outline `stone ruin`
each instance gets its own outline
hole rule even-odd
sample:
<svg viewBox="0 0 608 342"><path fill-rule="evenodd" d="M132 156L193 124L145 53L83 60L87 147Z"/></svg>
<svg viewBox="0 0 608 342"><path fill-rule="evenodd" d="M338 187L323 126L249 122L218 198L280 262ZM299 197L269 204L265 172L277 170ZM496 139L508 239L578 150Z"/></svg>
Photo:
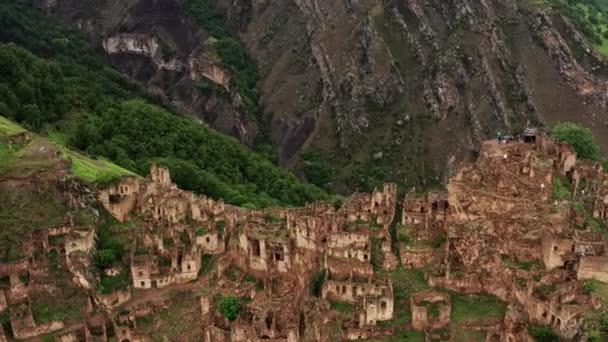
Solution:
<svg viewBox="0 0 608 342"><path fill-rule="evenodd" d="M414 294L411 298L412 328L416 330L430 331L444 328L449 324L451 316L451 303L449 294L431 291Z"/></svg>
<svg viewBox="0 0 608 342"><path fill-rule="evenodd" d="M502 340L515 341L525 339L526 333L517 327L528 321L552 325L560 335L570 339L580 333L584 307L591 305L590 297L581 293L581 284L576 280L595 279L608 282L608 259L605 255L606 244L603 235L589 230L575 211L552 199L552 182L555 176L569 181L573 189L571 201L584 199L593 206L591 211L596 219L605 220L604 212L607 177L599 165L586 161L578 161L572 147L540 135L526 141L512 141L508 142L488 141L482 145L477 161L473 164L464 165L450 181L445 192L433 192L423 195L411 193L406 196L403 206L402 227L407 233L408 241L399 245L403 267L433 266L426 274L430 285L464 293L487 292L511 304L509 314L501 326L496 326L494 335ZM447 310L440 315L441 319L433 321L425 317L425 293L412 296L413 327L419 330L438 329L449 321ZM428 247L428 242L445 233L446 240L433 247ZM552 293L543 293L541 289L551 289ZM446 296L439 293L431 293L430 296Z"/></svg>
<svg viewBox="0 0 608 342"><path fill-rule="evenodd" d="M377 322L393 319L393 297L391 280L375 276L372 265L372 259L375 252L379 267L390 270L399 262L391 252L390 227L394 219L397 202L397 189L395 184L386 184L379 192L353 194L337 211L333 203L323 202L310 203L300 208L241 209L179 189L172 182L167 169L153 165L147 178L125 177L119 183L99 192L99 202L118 220L124 222L137 214L148 226L159 226L162 231L154 236L148 235L138 241L131 254L131 271L134 288L152 289L197 279L200 268L202 254L221 254L218 271L224 280L225 274L235 268L263 279L264 283L280 283L280 288L262 292L228 281L226 292L254 293L253 302L248 304L237 322L231 323L216 314L212 302L201 299L203 313L207 312L205 337L209 341L220 341L227 337L227 330L232 341L244 341L254 338L268 338L278 341L297 341L299 334L297 327L300 316L293 298L302 298L307 291L306 284L310 274L323 267L327 270L325 276L327 284L339 283L349 289L360 289L349 296L339 293L332 295L323 287L322 296L353 304L355 309L347 335L352 337L381 335L388 332L381 329L370 330ZM144 248L153 254L136 255L137 248ZM162 241L168 238L173 240L173 246L166 247ZM178 237L188 235L188 243L182 243ZM217 229L218 221L223 223L222 230ZM229 235L234 239L235 244L229 244ZM197 230L197 226L205 226L204 231Z"/></svg>
<svg viewBox="0 0 608 342"><path fill-rule="evenodd" d="M145 179L131 175L98 193L98 201L120 222L134 221L141 229L134 233L128 260L132 283L128 290L91 296L90 306L97 305L106 312L98 315L87 308L81 329L61 333L61 341L146 340L136 326L137 311L113 312L116 308L130 301L132 288L148 291L199 280L209 292L199 295L203 341L279 341L324 340L323 325L340 317L341 339L352 340L392 335L392 328L384 328L382 323L396 318L393 280L382 271L391 271L400 263L405 268L426 268L425 278L434 290L411 294L409 306L413 317L409 328L426 332L429 339L451 340L451 336L441 335L451 323L452 303L450 293L489 293L508 303L507 316L489 326L475 328L488 330L488 340L521 341L529 338L524 328L530 321L550 325L562 336L571 340L580 335L585 309L597 305L589 295L582 292L582 280L593 279L608 282L608 258L603 235L593 231L588 218L568 203L578 201L590 204L592 218L608 223L608 177L599 164L578 160L572 148L541 135L527 136L525 141L485 141L475 163L463 165L444 190L422 194L411 191L404 196L401 217L395 217L398 189L392 183L370 193L354 193L339 208L328 202L309 203L298 208L243 209L177 188L165 167L153 166ZM24 259L0 265L0 276L9 278L9 285L0 289L0 312L9 309L14 337L29 338L63 329L63 322L35 323L31 311L29 288L20 281L20 275L37 270L37 255L54 252L63 258L78 285L91 291L95 282L85 270L91 261L86 257L94 248L96 231L91 227L77 227L70 222L46 231L36 231L24 248ZM237 319L229 321L219 313L216 297L229 294L248 299ZM555 200L551 184L557 176L572 185L571 198ZM202 278L204 257L215 254L217 266ZM348 304L353 310L339 317L330 307L335 302ZM316 279L321 279L318 298L311 298L309 285ZM400 261L392 252L392 245L398 246ZM108 276L122 271L110 269Z"/></svg>

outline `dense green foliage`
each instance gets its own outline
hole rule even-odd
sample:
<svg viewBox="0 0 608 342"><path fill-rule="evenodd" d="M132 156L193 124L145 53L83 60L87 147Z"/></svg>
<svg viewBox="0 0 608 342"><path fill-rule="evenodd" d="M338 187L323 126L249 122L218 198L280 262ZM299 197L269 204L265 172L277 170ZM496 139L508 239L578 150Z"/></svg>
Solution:
<svg viewBox="0 0 608 342"><path fill-rule="evenodd" d="M303 163L303 171L308 181L321 188L325 189L329 189L333 180L334 180L336 172L334 168L325 160L322 157L319 153L310 152L302 155Z"/></svg>
<svg viewBox="0 0 608 342"><path fill-rule="evenodd" d="M326 196L322 191L312 186L301 183L291 174L273 165L262 157L249 151L235 140L197 125L190 120L176 117L160 108L140 101L129 101L109 106L96 115L89 115L81 121L72 140L75 146L90 153L107 157L126 167L137 168L143 174L152 162L163 164L169 167L174 179L180 187L197 191L216 198L224 198L227 202L239 205L249 203L259 206L273 205L282 203L295 205Z"/></svg>
<svg viewBox="0 0 608 342"><path fill-rule="evenodd" d="M600 152L599 147L595 141L591 130L576 123L568 122L563 122L555 125L551 131L551 135L556 139L571 144L577 153L577 157L593 160L598 160Z"/></svg>
<svg viewBox="0 0 608 342"><path fill-rule="evenodd" d="M567 183L560 177L555 175L552 179L552 190L553 198L556 200L566 200L572 197L571 192L571 191L568 187Z"/></svg>
<svg viewBox="0 0 608 342"><path fill-rule="evenodd" d="M143 90L137 85L107 66L85 40L77 34L63 30L42 14L32 9L27 5L16 2L2 2L0 6L0 23L3 28L0 32L0 42L18 44L23 50L11 45L2 45L0 53L0 113L36 130L44 124L62 119L67 112L92 109L103 103L136 96L145 96ZM33 53L45 59L36 58Z"/></svg>
<svg viewBox="0 0 608 342"><path fill-rule="evenodd" d="M103 223L99 225L96 238L96 245L94 259L95 266L101 271L116 266L121 260L124 255L124 248L122 243L112 229L112 225L117 223L114 218L104 214L105 218Z"/></svg>
<svg viewBox="0 0 608 342"><path fill-rule="evenodd" d="M608 1L604 0L552 0L547 2L547 4L556 8L563 14L569 18L572 22L589 40L601 53L608 55Z"/></svg>
<svg viewBox="0 0 608 342"><path fill-rule="evenodd" d="M216 13L209 0L180 0L183 6L197 22L200 25L214 38L213 44L222 63L233 71L232 84L236 89L241 97L248 112L255 115L258 114L258 96L257 84L259 77L257 66L253 60L248 54L243 45L237 40L230 36L224 28L224 22L222 17Z"/></svg>
<svg viewBox="0 0 608 342"><path fill-rule="evenodd" d="M219 306L220 312L227 320L234 321L238 317L242 308L239 298L233 295L229 295L222 298Z"/></svg>
<svg viewBox="0 0 608 342"><path fill-rule="evenodd" d="M145 174L150 163L157 162L169 165L176 182L182 188L207 194L215 198L223 198L228 203L256 207L274 205L300 205L308 201L326 198L326 194L316 187L302 183L297 178L241 145L235 140L203 127L197 123L152 104L140 87L107 66L79 36L61 29L46 17L26 5L4 2L0 7L0 22L3 26L0 41L14 43L0 44L0 113L38 131L55 126L51 132L60 134L71 146L94 155L103 156L126 168ZM219 51L231 51L224 56L231 64L247 63L242 52L238 52L237 44L217 41ZM41 58L17 45L21 45L46 58ZM243 70L251 68L242 64ZM230 39L224 32L222 37Z"/></svg>
<svg viewBox="0 0 608 342"><path fill-rule="evenodd" d="M532 324L528 327L528 333L533 337L535 341L540 342L555 342L559 340L557 335L550 326L546 325Z"/></svg>

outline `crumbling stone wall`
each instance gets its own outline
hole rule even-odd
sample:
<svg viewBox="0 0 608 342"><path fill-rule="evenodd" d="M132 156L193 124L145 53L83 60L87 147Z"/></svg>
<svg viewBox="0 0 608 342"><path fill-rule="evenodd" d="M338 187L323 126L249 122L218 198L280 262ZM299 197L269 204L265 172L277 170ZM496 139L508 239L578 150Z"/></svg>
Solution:
<svg viewBox="0 0 608 342"><path fill-rule="evenodd" d="M578 265L577 276L578 279L596 279L603 282L608 282L608 256L584 256L586 257L581 257Z"/></svg>
<svg viewBox="0 0 608 342"><path fill-rule="evenodd" d="M410 301L411 305L412 319L412 328L415 330L432 330L444 328L449 324L451 316L451 302L449 294L432 291L428 292L418 293L412 296Z"/></svg>

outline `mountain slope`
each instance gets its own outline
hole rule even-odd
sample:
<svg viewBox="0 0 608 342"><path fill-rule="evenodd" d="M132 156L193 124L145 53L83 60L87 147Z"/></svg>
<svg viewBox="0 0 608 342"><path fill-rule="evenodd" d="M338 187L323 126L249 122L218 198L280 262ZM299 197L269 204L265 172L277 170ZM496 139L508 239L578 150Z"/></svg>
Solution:
<svg viewBox="0 0 608 342"><path fill-rule="evenodd" d="M216 38L231 39L212 12L222 13L227 30L240 37L259 68L259 109L255 131L266 131L278 150L280 164L294 169L318 184L344 193L353 188L369 190L387 178L405 186L435 187L444 181L456 162L466 158L479 142L500 132L516 133L527 126L542 126L565 120L580 122L591 128L604 148L608 146L605 132L608 69L605 57L600 54L606 43L603 1L591 6L582 1L460 0L455 2L410 0L405 2L368 0L337 2L295 0L276 2L201 0L149 2L144 0L121 2L111 0L82 3L69 0L35 2L50 14L86 32L98 46L105 46L115 65L154 89L164 89L163 95L179 104L184 98L166 89L182 89L177 73L202 76L208 81L202 88L217 90L224 82L220 68L232 75L236 70L229 57L217 64L217 46L209 50ZM150 46L147 42L167 36L166 42L183 42L189 49L179 50L177 60L195 60L220 67L215 74L189 66L169 72L165 64L174 62L170 54L144 55L132 46ZM235 115L207 106L203 119L247 143L260 136L251 128L249 138L218 123L217 118L232 120ZM112 52L107 49L107 37L123 37L121 48ZM317 181L319 169L329 176ZM142 78L140 70L153 70ZM233 56L247 56L240 51ZM240 127L254 127L243 123Z"/></svg>
<svg viewBox="0 0 608 342"><path fill-rule="evenodd" d="M253 206L263 206L283 204L296 205L328 196L322 191L302 182L288 172L277 167L264 158L254 153L234 140L202 126L196 122L152 104L156 100L137 84L130 81L107 66L79 35L65 31L43 16L20 4L4 3L0 6L0 19L6 28L0 35L0 41L15 42L47 58L41 58L16 45L6 44L0 46L0 67L3 71L0 77L0 108L3 114L25 124L33 129L55 131L68 143L92 154L106 157L129 169L139 171L146 170L152 161L168 164L176 174L177 183L185 188L205 193L216 198L223 198L229 203Z"/></svg>
<svg viewBox="0 0 608 342"><path fill-rule="evenodd" d="M556 5L552 8L546 4L566 3L561 1L543 1L541 6L529 1L487 1L483 0L437 1L348 1L336 2L301 0L269 3L216 0L216 5L226 16L232 31L238 33L260 65L262 102L273 128L273 141L279 145L283 163L292 161L299 150L320 152L338 170L337 181L355 186L375 185L383 178L395 180L404 185L427 184L442 180L450 169L452 158L463 159L468 148L489 137L494 137L497 131L516 132L527 125L538 126L562 120L579 121L591 127L604 148L608 147L606 131L608 91L608 64Z"/></svg>

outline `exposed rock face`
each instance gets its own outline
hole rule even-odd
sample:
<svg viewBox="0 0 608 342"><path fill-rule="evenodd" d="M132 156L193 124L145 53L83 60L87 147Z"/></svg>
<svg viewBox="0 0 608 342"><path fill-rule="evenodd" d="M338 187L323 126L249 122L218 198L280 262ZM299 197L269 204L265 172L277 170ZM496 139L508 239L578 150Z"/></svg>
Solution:
<svg viewBox="0 0 608 342"><path fill-rule="evenodd" d="M220 65L206 41L209 37L208 33L196 25L180 6L178 0L160 1L145 0L127 1L92 1L86 2L67 0L39 2L46 11L75 26L89 35L110 57L113 64L133 78L146 84L151 92L159 95L170 105L180 110L191 113L220 131L237 137L241 142L252 145L257 133L256 122L246 115L246 110L239 96L230 86L230 72Z"/></svg>
<svg viewBox="0 0 608 342"><path fill-rule="evenodd" d="M379 148L393 150L385 160L386 165L399 166L431 182L435 176L444 176L451 156L462 157L465 147L474 145L500 131L518 130L527 125L540 125L566 119L583 122L594 130L605 147L608 142L600 133L605 127L607 80L601 76L608 69L604 60L590 49L584 38L561 16L547 14L514 0L493 2L479 0L469 1L340 1L299 0L278 2L217 0L218 8L223 10L232 29L240 35L259 62L263 80L261 85L262 101L268 115L285 126L301 125L303 116L315 121L315 129L304 136L302 130L285 131L272 137L280 147L282 162L289 163L298 151L308 148L329 151L326 155L342 166L352 165L349 158L356 155L359 163L371 163ZM582 45L588 52L584 64L572 49ZM420 181L392 173L389 177L413 184ZM396 125L406 117L411 119L404 126ZM299 64L298 73L292 71L295 61ZM337 149L346 158L334 157ZM307 102L303 111L301 101Z"/></svg>
<svg viewBox="0 0 608 342"><path fill-rule="evenodd" d="M299 152L318 149L339 170L335 190L347 189L342 186L358 168L382 170L378 182L387 178L406 186L435 183L447 179L450 160L465 158L466 149L500 132L516 131L527 125L540 126L562 120L579 121L592 128L603 146L608 146L608 135L602 133L608 123L608 62L593 50L582 34L563 16L545 13L523 1L458 0L352 1L288 0L284 1L210 0L225 17L228 28L242 39L259 66L261 104L272 140L278 146L281 165L297 167ZM48 11L98 38L116 65L160 94L177 107L198 114L205 122L250 144L256 136L258 128L247 118L239 96L229 88L230 73L215 63L203 44L209 35L194 24L176 0L89 1L57 0L43 3ZM202 94L195 88L202 79L220 87ZM380 151L384 156L380 162L372 157Z"/></svg>

